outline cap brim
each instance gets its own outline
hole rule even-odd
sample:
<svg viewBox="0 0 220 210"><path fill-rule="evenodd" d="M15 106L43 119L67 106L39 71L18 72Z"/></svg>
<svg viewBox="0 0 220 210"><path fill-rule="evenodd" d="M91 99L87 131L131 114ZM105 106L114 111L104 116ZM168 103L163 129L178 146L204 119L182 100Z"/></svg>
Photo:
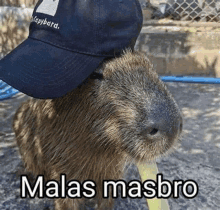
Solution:
<svg viewBox="0 0 220 210"><path fill-rule="evenodd" d="M52 98L61 97L82 83L99 65L103 61L105 57L101 57L77 53L60 48L31 38L28 38L10 53L1 60L0 61L0 79L2 80L16 89L32 97L45 99L46 98Z"/></svg>

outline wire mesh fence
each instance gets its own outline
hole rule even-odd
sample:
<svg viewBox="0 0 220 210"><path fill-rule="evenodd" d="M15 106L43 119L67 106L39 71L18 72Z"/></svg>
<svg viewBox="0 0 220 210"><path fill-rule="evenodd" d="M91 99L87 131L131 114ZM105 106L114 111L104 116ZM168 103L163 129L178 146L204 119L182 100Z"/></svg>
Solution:
<svg viewBox="0 0 220 210"><path fill-rule="evenodd" d="M168 17L175 20L184 20L182 21L189 20L193 21L210 22L216 22L220 23L220 0L160 0L159 2L156 0L150 0L152 1L146 3L146 7L150 7L154 10L153 13L152 18L155 19L159 19L163 18ZM156 2L157 6L153 6Z"/></svg>
<svg viewBox="0 0 220 210"><path fill-rule="evenodd" d="M216 22L220 23L220 0L146 0L146 7L150 7L153 11L152 19L159 19L167 17L169 17L175 20L187 20L207 22ZM0 6L9 6L24 7L33 8L36 4L38 0L0 0ZM159 3L157 7L151 5L155 5L154 2L158 3L158 1L160 2ZM145 0L139 0L142 2Z"/></svg>

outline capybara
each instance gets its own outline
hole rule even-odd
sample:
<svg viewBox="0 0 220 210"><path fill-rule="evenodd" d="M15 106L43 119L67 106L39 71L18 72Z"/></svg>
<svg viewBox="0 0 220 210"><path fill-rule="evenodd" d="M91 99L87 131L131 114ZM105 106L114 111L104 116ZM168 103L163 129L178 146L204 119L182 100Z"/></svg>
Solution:
<svg viewBox="0 0 220 210"><path fill-rule="evenodd" d="M148 59L143 53L127 50L121 56L102 63L96 72L97 76L93 75L79 87L61 98L51 99L36 99L32 98L22 104L15 114L13 125L20 153L27 171L31 172L35 175L39 174L44 175L45 180L60 180L60 175L65 174L67 180L77 180L82 183L85 180L93 180L96 184L96 190L97 194L93 200L97 209L111 209L113 205L113 200L111 197L107 199L103 199L102 194L102 185L103 180L120 180L123 176L124 165L130 161L148 161L164 154L172 148L178 140L182 129L182 119L180 111L177 104L165 85L159 78ZM81 209L87 199L74 199L68 197L64 198L59 198L55 200L55 210Z"/></svg>

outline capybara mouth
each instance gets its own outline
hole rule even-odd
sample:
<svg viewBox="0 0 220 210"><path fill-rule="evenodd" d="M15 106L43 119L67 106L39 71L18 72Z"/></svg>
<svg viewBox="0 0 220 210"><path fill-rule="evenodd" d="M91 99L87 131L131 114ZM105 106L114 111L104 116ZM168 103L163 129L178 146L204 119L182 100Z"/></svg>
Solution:
<svg viewBox="0 0 220 210"><path fill-rule="evenodd" d="M132 148L127 146L127 148L125 145L125 150L130 157L136 161L152 161L156 159L171 153L174 149L176 144L177 144L179 138L171 139L167 139L159 138L152 141L150 141L147 139L143 142L136 143Z"/></svg>

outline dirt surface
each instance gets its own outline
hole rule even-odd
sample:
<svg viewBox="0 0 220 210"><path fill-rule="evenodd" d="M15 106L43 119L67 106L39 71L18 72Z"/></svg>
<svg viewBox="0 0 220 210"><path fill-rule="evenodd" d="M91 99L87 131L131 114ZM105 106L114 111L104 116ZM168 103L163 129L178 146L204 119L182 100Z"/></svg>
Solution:
<svg viewBox="0 0 220 210"><path fill-rule="evenodd" d="M182 195L177 199L169 198L170 210L220 210L220 118L220 85L214 85L189 84L177 83L166 83L176 99L183 113L184 121L182 140L177 150L172 154L157 161L160 172L164 175L164 179L170 180L171 184L175 180L187 180L191 179L197 182L199 187L199 193L194 199L187 199ZM51 201L47 199L20 199L20 174L24 172L14 137L11 125L13 115L20 103L28 98L28 97L20 93L8 100L0 101L0 210L38 210L36 209L53 210L53 205ZM118 198L116 202L114 210L123 210L127 209L136 210L147 210L145 199L122 199ZM137 169L132 165L125 176L127 180L139 178Z"/></svg>

